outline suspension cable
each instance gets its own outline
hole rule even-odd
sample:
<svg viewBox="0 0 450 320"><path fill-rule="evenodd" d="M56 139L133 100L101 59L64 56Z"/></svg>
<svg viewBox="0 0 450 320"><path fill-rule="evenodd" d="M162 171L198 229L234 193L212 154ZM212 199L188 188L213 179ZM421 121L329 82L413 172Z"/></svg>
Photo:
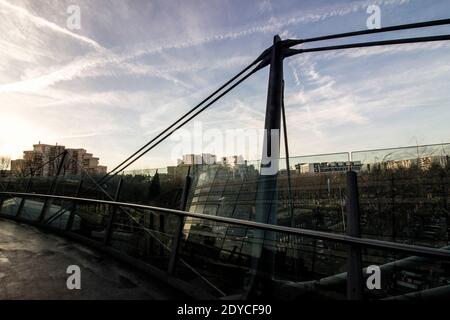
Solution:
<svg viewBox="0 0 450 320"><path fill-rule="evenodd" d="M286 166L288 182L288 204L290 215L290 226L294 228L294 210L293 206L292 187L290 167L289 152L288 141L287 126L285 109L284 98L284 81L283 79L282 86L282 100L281 107L283 123L284 140L285 148Z"/></svg>
<svg viewBox="0 0 450 320"><path fill-rule="evenodd" d="M298 49L287 49L290 50L286 53L285 57L289 57L297 54L313 52L317 52L335 50L356 48L360 48L378 46L392 45L405 44L417 43L443 41L450 40L450 35L440 35L436 36L431 36L421 37L407 38L388 40L379 41L365 42L356 43L340 45L319 47L314 48Z"/></svg>
<svg viewBox="0 0 450 320"><path fill-rule="evenodd" d="M131 161L118 171L117 171L105 179L101 179L104 181L99 181L100 183L104 183L108 181L119 173L124 170L143 156L158 145L183 126L208 108L244 81L256 72L260 70L261 68L266 67L264 63L257 66L238 81L219 95L206 105L196 112L191 116L180 124L175 128L164 136L158 141L148 148L142 153ZM161 135L167 131L164 130Z"/></svg>
<svg viewBox="0 0 450 320"><path fill-rule="evenodd" d="M250 64L220 87L190 110L178 119L143 146L114 168L97 182L101 183L105 181L102 181L107 178L111 174L120 169L126 162L130 160L140 152L150 145L150 144L154 142L159 138L167 131L171 129L181 121L192 113L213 97L242 75L252 67L262 60L266 54L266 50L256 59ZM122 168L119 172L124 170Z"/></svg>
<svg viewBox="0 0 450 320"><path fill-rule="evenodd" d="M303 39L290 39L286 40L289 46L293 46L298 45L304 43L320 41L342 38L364 35L374 34L388 32L406 30L410 29L430 27L450 24L450 19L443 19L439 20L434 20L425 22L406 24L387 27L376 29L363 30L323 36L316 37Z"/></svg>

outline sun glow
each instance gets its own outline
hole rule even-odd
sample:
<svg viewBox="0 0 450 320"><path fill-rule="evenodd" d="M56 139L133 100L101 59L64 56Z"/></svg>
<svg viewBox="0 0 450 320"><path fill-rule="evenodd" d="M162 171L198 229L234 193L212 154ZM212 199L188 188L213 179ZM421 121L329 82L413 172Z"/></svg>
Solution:
<svg viewBox="0 0 450 320"><path fill-rule="evenodd" d="M28 121L12 115L2 115L0 119L0 155L9 156L13 159L21 158L24 150L32 149L32 144L38 142L36 137L44 137L48 135L43 132Z"/></svg>

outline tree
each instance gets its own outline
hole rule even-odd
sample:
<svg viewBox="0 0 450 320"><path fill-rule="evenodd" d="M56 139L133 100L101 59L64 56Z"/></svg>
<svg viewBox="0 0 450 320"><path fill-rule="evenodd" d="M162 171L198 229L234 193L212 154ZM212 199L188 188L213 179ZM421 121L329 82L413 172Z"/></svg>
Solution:
<svg viewBox="0 0 450 320"><path fill-rule="evenodd" d="M149 199L152 199L160 194L161 190L159 175L157 171L156 172L151 181L149 189Z"/></svg>
<svg viewBox="0 0 450 320"><path fill-rule="evenodd" d="M0 171L7 170L9 169L11 160L10 157L6 156L0 156Z"/></svg>

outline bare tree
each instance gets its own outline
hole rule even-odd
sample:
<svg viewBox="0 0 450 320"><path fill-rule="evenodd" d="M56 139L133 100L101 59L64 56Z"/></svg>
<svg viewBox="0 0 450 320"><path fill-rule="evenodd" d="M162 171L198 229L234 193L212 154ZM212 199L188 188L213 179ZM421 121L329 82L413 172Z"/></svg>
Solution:
<svg viewBox="0 0 450 320"><path fill-rule="evenodd" d="M11 160L9 156L0 156L0 171L7 170L8 170L10 166Z"/></svg>

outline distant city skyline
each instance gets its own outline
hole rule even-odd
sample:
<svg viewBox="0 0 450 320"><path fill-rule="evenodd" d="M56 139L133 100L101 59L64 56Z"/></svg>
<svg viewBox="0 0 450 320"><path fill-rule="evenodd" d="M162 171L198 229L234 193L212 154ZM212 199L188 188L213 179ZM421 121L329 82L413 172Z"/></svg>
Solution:
<svg viewBox="0 0 450 320"><path fill-rule="evenodd" d="M269 1L179 1L64 1L0 0L0 108L0 154L16 159L31 145L41 141L48 143L82 147L95 152L110 169L115 166L250 62L271 44L273 35L278 34L283 38L300 38L365 29L369 4L380 5L382 26L448 18L450 2L414 0L340 1ZM450 135L448 120L450 116L450 45L446 42L437 42L303 55L285 60L285 96L290 149L291 155L303 155L448 142ZM254 76L198 118L205 130L211 128L223 131L230 129L263 129L267 84L267 69ZM157 168L176 163L172 153L178 141L170 138L129 168ZM448 33L449 26L356 38L360 41ZM69 30L66 25L68 5L79 5L81 12L81 30ZM217 153L218 157L239 154L218 154L214 145L205 144L205 150L191 150L191 153ZM257 148L246 159L259 159L262 151ZM194 124L189 124L185 130L193 130Z"/></svg>

